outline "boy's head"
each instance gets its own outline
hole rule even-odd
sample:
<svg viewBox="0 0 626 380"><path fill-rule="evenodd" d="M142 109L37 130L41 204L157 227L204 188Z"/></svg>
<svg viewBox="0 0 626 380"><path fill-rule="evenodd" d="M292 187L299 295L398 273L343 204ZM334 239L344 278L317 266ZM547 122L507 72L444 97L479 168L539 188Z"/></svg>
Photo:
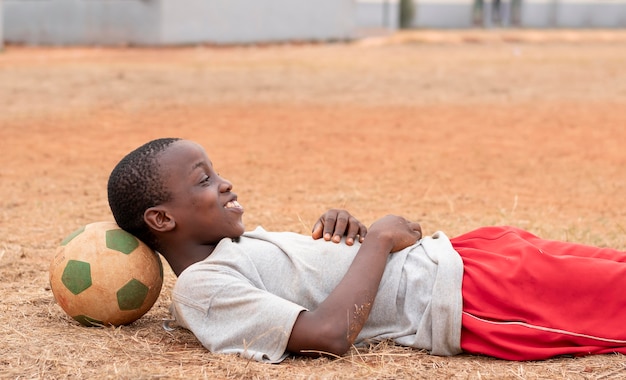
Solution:
<svg viewBox="0 0 626 380"><path fill-rule="evenodd" d="M244 231L242 216L244 211L237 201L237 195L232 192L232 184L217 173L203 148L195 142L181 139L168 138L154 140L134 150L121 160L111 173L108 184L108 196L111 209L115 219L120 227L133 234L157 251L166 254L161 249L174 250L180 253L183 249L217 244L222 238L238 238Z"/></svg>
<svg viewBox="0 0 626 380"><path fill-rule="evenodd" d="M132 151L121 160L112 171L108 181L108 201L115 220L120 227L136 236L154 249L158 249L156 245L156 239L144 219L144 213L148 208L167 202L171 197L160 169L158 157L173 143L180 140L179 138L162 138L151 141Z"/></svg>

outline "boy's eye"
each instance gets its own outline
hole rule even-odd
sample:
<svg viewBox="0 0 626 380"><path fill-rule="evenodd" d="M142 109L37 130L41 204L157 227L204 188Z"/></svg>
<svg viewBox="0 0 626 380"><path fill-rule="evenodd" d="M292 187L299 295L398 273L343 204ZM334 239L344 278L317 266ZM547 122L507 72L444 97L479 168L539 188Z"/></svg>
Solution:
<svg viewBox="0 0 626 380"><path fill-rule="evenodd" d="M209 182L210 178L210 176L205 176L207 175L203 176L200 182L200 183L204 183L202 184Z"/></svg>

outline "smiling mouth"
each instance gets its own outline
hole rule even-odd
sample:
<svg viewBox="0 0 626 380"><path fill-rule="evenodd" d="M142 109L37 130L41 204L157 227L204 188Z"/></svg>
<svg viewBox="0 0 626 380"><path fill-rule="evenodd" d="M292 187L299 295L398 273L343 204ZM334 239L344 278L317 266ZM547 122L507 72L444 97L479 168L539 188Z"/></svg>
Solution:
<svg viewBox="0 0 626 380"><path fill-rule="evenodd" d="M225 208L229 209L231 208L240 209L244 208L238 203L239 202L235 200L233 201L229 201L225 206Z"/></svg>

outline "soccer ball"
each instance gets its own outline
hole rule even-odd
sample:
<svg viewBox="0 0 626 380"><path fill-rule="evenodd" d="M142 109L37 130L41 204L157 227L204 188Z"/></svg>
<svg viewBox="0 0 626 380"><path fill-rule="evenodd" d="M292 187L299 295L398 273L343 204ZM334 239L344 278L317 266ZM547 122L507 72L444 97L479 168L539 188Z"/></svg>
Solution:
<svg viewBox="0 0 626 380"><path fill-rule="evenodd" d="M160 259L156 253L134 236L123 230L115 222L97 222L86 225L67 236L58 247L50 266L50 285L56 301L67 314L84 326L121 325L128 324L140 318L153 306L159 295L163 281L163 267Z"/></svg>

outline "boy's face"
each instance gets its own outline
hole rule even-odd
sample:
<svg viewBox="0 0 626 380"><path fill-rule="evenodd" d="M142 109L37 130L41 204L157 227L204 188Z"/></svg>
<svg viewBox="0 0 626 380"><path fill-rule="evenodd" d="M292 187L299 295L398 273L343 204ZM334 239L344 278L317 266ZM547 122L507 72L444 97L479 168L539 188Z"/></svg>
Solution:
<svg viewBox="0 0 626 380"><path fill-rule="evenodd" d="M194 142L186 140L181 140L172 144L160 155L159 162L165 180L165 184L172 194L172 199L162 205L168 210L176 223L174 232L186 241L193 244L215 244L224 238L235 238L241 236L245 230L242 218L244 211L237 201L237 196L232 191L232 184L218 175L214 170L212 164L203 148Z"/></svg>

